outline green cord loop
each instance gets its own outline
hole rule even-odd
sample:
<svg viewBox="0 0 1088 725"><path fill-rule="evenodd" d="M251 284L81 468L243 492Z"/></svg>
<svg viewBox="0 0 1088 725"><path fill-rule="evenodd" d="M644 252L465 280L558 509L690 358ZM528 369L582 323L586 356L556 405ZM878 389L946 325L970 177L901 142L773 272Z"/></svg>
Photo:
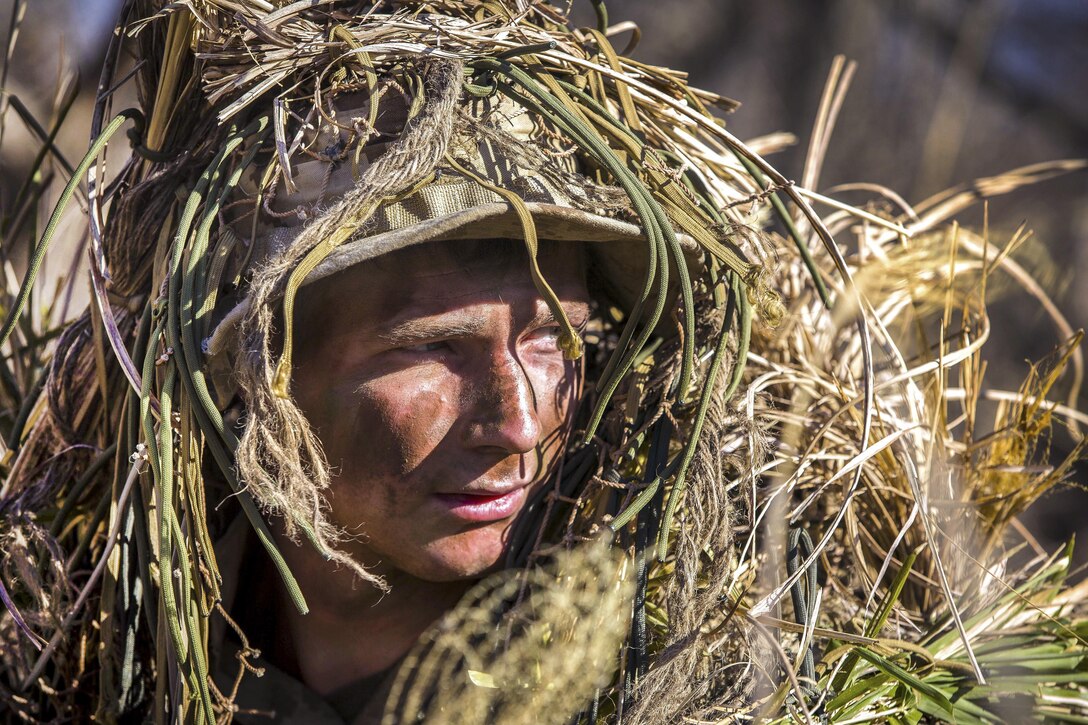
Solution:
<svg viewBox="0 0 1088 725"><path fill-rule="evenodd" d="M807 629L816 614L817 600L819 589L817 563L815 559L806 569L803 577L799 578L790 589L796 623ZM790 530L787 539L787 552L786 563L788 576L794 576L803 562L811 557L813 553L812 540L804 528L798 527ZM810 643L805 649L800 665L799 673L802 687L807 690L803 694L809 699L816 694L811 688L816 681L814 646Z"/></svg>
<svg viewBox="0 0 1088 725"><path fill-rule="evenodd" d="M122 111L112 120L95 140L77 167L62 191L40 239L35 247L19 292L0 332L0 347L7 342L25 308L47 252L65 211L81 181L93 164L97 162L99 156L109 141L127 120L142 119L142 115L134 109L127 109Z"/></svg>

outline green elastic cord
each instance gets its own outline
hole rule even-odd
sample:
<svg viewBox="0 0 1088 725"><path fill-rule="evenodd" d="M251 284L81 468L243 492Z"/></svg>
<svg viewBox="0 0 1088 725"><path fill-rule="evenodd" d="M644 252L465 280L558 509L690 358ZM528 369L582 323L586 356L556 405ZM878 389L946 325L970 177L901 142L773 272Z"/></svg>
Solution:
<svg viewBox="0 0 1088 725"><path fill-rule="evenodd" d="M176 379L176 366L171 362L167 362L165 375L159 397L161 414L158 431L153 431L157 439L158 475L156 479L159 527L158 565L162 600L166 613L167 624L178 662L184 664L188 658L188 643L181 629L175 591L173 557L176 513L174 507L173 434L171 422L173 389ZM188 574L179 567L177 571L183 579Z"/></svg>
<svg viewBox="0 0 1088 725"><path fill-rule="evenodd" d="M821 274L814 261L812 255L784 204L777 194L772 192L769 197L776 214L785 226L799 253L816 287L821 300L829 310L831 306L830 296ZM742 154L738 153L734 155L742 164L748 173L761 189L766 190L771 187L764 175L752 161Z"/></svg>
<svg viewBox="0 0 1088 725"><path fill-rule="evenodd" d="M232 454L237 447L237 438L225 425L208 388L206 378L201 369L199 346L194 333L193 311L201 306L194 301L195 266L204 261L211 222L217 218L219 208L238 182L241 175L261 146L260 140L268 133L268 117L263 117L256 120L240 133L232 133L224 147L202 175L188 198L179 222L171 255L171 272L169 284L170 319L167 328L172 346L181 352L178 362L182 369L182 380L188 394L199 403L194 409L210 450L226 480L236 494L242 510L274 565L296 609L302 613L309 611L304 596L276 544L250 493L240 484L234 471ZM226 182L216 203L207 205L204 216L189 250L189 264L183 274L181 267L185 247L197 213L213 180L218 181L219 168L227 157L245 140L256 136L255 142ZM182 308L186 313L182 322Z"/></svg>
<svg viewBox="0 0 1088 725"><path fill-rule="evenodd" d="M560 86L585 106L585 112L589 113L595 121L611 129L616 139L626 147L633 158L641 158L646 148L642 141L632 135L629 129L620 124L612 113L605 108L594 98L574 85L564 81L559 81ZM744 280L753 274L753 265L745 260L739 250L727 246L701 227L699 222L685 212L683 221L685 230L711 254ZM725 225L725 220L709 200L708 192L700 179L693 175L685 175L683 178L691 192L708 200L698 210L706 215L708 222L721 226ZM657 153L673 158L672 153L656 150ZM699 183L699 188L694 188L693 181Z"/></svg>
<svg viewBox="0 0 1088 725"><path fill-rule="evenodd" d="M168 627L179 665L184 669L191 689L197 693L199 710L208 725L214 725L211 699L207 684L208 674L200 643L196 640L197 630L193 612L191 569L185 535L181 529L174 506L174 489L172 403L177 371L172 357L165 365L166 370L160 394L161 419L159 425L158 453L161 477L158 481L159 525L159 551L158 562L161 594ZM175 574L182 601L180 610L174 587ZM178 568L172 567L175 551L178 558ZM187 625L186 632L181 629L182 615Z"/></svg>
<svg viewBox="0 0 1088 725"><path fill-rule="evenodd" d="M798 580L790 590L796 622L806 629L815 613L819 588L817 566L814 560L806 570L804 576ZM802 563L812 555L813 549L811 538L803 528L794 528L789 531L787 546L787 574L791 577L796 573ZM816 681L813 648L811 644L805 649L800 668L800 674L804 684L810 686Z"/></svg>
<svg viewBox="0 0 1088 725"><path fill-rule="evenodd" d="M615 86L622 110L628 126L635 134L642 133L642 127L628 85L621 81L616 81ZM590 32L596 41L601 53L605 58L610 68L618 74L622 74L621 62L615 50L605 35L605 29L590 30ZM607 17L604 22L607 28Z"/></svg>
<svg viewBox="0 0 1088 725"><path fill-rule="evenodd" d="M293 331L294 307L297 293L308 275L338 247L350 239L381 205L405 198L433 180L433 175L428 175L413 185L395 194L366 202L355 214L354 218L349 220L314 246L294 269L288 278L283 297L284 332L281 356L273 376L272 391L279 397L288 398L293 355L294 337ZM313 534L311 529L307 535Z"/></svg>
<svg viewBox="0 0 1088 725"><path fill-rule="evenodd" d="M547 42L517 47L498 53L495 57L501 60L506 60L525 55L531 55L556 49L559 45L555 40Z"/></svg>
<svg viewBox="0 0 1088 725"><path fill-rule="evenodd" d="M657 249L657 271L651 266L647 276L645 299L656 279L658 288L654 309L630 351L625 354L622 347L618 347L613 356L623 356L614 367L583 437L583 444L592 439L612 396L640 350L647 342L663 313L668 289L668 268L659 216L654 213L653 207L657 206L639 180L629 172L601 138L593 133L584 122L575 116L555 94L555 89L545 89L529 74L511 65L490 59L483 59L477 62L477 67L487 72L499 72L508 76L532 96L527 98L512 87L505 84L499 84L500 89L522 104L550 118L561 129L590 151L593 155L618 181L630 198L643 225L651 244ZM628 331L637 322L633 317L621 336L621 345L632 336Z"/></svg>
<svg viewBox="0 0 1088 725"><path fill-rule="evenodd" d="M666 561L670 534L674 517L686 485L686 474L694 455L713 395L713 391L721 364L727 351L731 318L731 309L735 303L739 314L740 332L737 344L737 351L728 388L725 393L726 400L733 395L741 382L751 336L752 307L743 289L731 294L725 321L709 367L690 435L684 449L678 471L669 495L658 536L657 556L659 561ZM730 272L731 278L736 273Z"/></svg>
<svg viewBox="0 0 1088 725"><path fill-rule="evenodd" d="M142 118L138 112L132 109L127 109L116 115L96 139L73 173L61 194L48 221L44 231L32 254L20 290L0 332L0 346L7 342L25 307L53 237L60 223L67 206L83 178L113 135L119 130L126 120Z"/></svg>
<svg viewBox="0 0 1088 725"><path fill-rule="evenodd" d="M597 30L602 33L606 32L608 28L608 12L604 0L590 0L593 6L597 19Z"/></svg>
<svg viewBox="0 0 1088 725"><path fill-rule="evenodd" d="M153 395L151 390L154 379L157 359L156 352L158 348L157 342L163 330L161 316L162 308L154 304L152 318L153 326L149 334L147 346L144 357L141 375L142 386L139 404L139 417L141 428L148 451L148 459L154 480L158 480L161 476L158 453L157 436L154 429L155 419L152 402Z"/></svg>
<svg viewBox="0 0 1088 725"><path fill-rule="evenodd" d="M335 24L330 31L330 40L340 40L351 49L350 53L363 72L366 82L366 87L368 94L368 110L367 129L368 133L375 133L378 118L379 108L378 76L369 53L361 50L362 46L343 25ZM352 165L353 178L357 180L358 176L358 164L366 144L364 138L358 143Z"/></svg>
<svg viewBox="0 0 1088 725"><path fill-rule="evenodd" d="M582 340L572 325L556 294L542 274L538 262L538 241L535 223L523 200L514 192L494 184L447 156L446 161L455 170L506 200L516 212L523 231L524 242L530 261L530 271L535 288L545 301L562 331L557 343L566 360L577 360L582 356L583 350Z"/></svg>
<svg viewBox="0 0 1088 725"><path fill-rule="evenodd" d="M282 352L273 377L272 391L281 398L288 398L293 355L294 309L297 293L306 277L340 245L346 241L357 231L358 225L350 223L340 227L310 250L302 260L292 271L288 279L283 298L284 330ZM360 214L361 219L369 218L377 206L377 202L372 202Z"/></svg>
<svg viewBox="0 0 1088 725"><path fill-rule="evenodd" d="M646 193L648 207L655 217L659 229L677 267L681 292L682 308L686 311L693 308L693 293L685 259L669 218L661 206L662 201L654 197L640 182ZM582 109L598 127L610 129L615 140L623 146L631 158L640 158L645 147L639 139L627 128L619 124L611 114L595 112L601 107L589 95L575 89L576 95L591 107ZM684 333L683 337L684 347L678 391L682 397L687 392L694 365L694 344L695 340L694 319L691 314L685 314L683 319ZM704 246L714 253L720 245L684 214L691 232ZM606 369L602 378L608 378L617 367L610 364ZM626 369L633 367L644 353L641 349ZM667 183L662 183L667 193L673 190ZM560 88L567 89L567 85L558 82Z"/></svg>
<svg viewBox="0 0 1088 725"><path fill-rule="evenodd" d="M759 268L747 262L739 252L729 248L723 243L715 239L700 226L700 222L689 215L674 203L675 211L680 217L681 226L715 258L733 272L729 277L732 291L736 292L743 287L742 279L752 279ZM617 123L612 115L600 106L595 99L569 84L563 83L563 87L576 95L588 107L587 112L592 113L595 120L602 124L607 124L617 135L619 141L628 147L628 153L640 158L641 143L625 128ZM708 220L716 224L724 225L725 221L711 203L707 203L702 210L707 216ZM693 326L685 325L685 342L691 341L692 347L686 347L685 358L692 353L695 336ZM679 388L682 396L686 392L688 379L682 371ZM686 277L681 276L682 286L686 281ZM689 293L690 283L683 290ZM672 191L672 186L666 186L666 191ZM685 323L694 322L685 318ZM691 298L685 295L686 301Z"/></svg>
<svg viewBox="0 0 1088 725"><path fill-rule="evenodd" d="M630 191L625 187L633 201L636 195L641 197L648 212L652 215L656 232L660 237L662 246L670 255L676 267L681 295L681 305L685 314L682 321L684 329L680 376L678 387L680 398L684 396L689 386L694 366L694 346L695 340L693 292L685 258L671 222L661 205L661 201L655 198L638 176L629 170L618 155L610 150L607 158L619 169L630 177ZM560 104L569 109L577 109L576 117L582 119L587 128L593 125L586 115L589 109L582 109L567 96L561 84L549 74L541 74L541 79L553 95L566 103ZM637 154L641 143L629 129L616 126L610 115L608 120L601 120L596 124L602 128L618 128L617 141L626 146L629 154ZM619 382L633 366L641 350L641 344L628 353L628 358L616 368L614 382L618 386ZM662 268L662 285L658 300L661 308L667 296L669 267L666 261ZM646 333L653 334L653 326ZM598 408L603 415L604 407Z"/></svg>
<svg viewBox="0 0 1088 725"><path fill-rule="evenodd" d="M612 135L626 148L628 153L637 152L640 142L628 129L616 124L609 114L609 120L598 120L595 125L591 109L583 108L567 95L562 85L552 75L543 73L539 77L549 93L559 100L559 106L570 111L574 119L579 122L587 137L597 140L605 150L604 160L611 172L621 178L621 184L635 205L648 237L653 233L660 251L670 253L677 268L684 309L691 310L692 295L686 262L670 222L661 206L640 178L627 167L618 153L612 150L605 139L592 129L620 129ZM684 315L685 347L681 368L682 390L686 388L693 368L694 352L694 324L690 315ZM627 357L614 367L610 363L603 378L614 372L616 384L632 368L645 345L644 341L628 352ZM663 305L668 293L669 266L666 255L662 253L658 297L659 305L663 312ZM655 321L646 332L651 335L656 325Z"/></svg>

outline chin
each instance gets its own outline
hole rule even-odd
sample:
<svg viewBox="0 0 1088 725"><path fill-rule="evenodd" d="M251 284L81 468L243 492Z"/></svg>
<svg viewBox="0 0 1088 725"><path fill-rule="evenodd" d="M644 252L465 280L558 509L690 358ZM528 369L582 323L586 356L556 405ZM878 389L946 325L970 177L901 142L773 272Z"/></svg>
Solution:
<svg viewBox="0 0 1088 725"><path fill-rule="evenodd" d="M489 526L436 540L424 548L421 557L400 567L405 572L422 580L436 582L448 582L478 578L499 569L505 556L507 532L508 526L498 527Z"/></svg>

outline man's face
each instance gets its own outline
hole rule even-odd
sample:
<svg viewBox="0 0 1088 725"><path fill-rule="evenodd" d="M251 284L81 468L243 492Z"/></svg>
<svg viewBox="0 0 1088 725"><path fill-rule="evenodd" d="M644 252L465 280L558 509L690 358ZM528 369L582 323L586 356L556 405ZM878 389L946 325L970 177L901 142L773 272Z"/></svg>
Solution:
<svg viewBox="0 0 1088 725"><path fill-rule="evenodd" d="M565 360L556 343L560 330L529 277L528 260L519 242L453 242L415 247L355 267L314 285L300 301L293 394L319 436L334 474L329 500L332 521L360 538L348 546L353 556L379 573L401 572L435 582L478 576L500 561L513 522L534 488L541 485L563 447L581 385L581 364ZM539 264L575 328L585 325L589 309L580 244L542 243Z"/></svg>

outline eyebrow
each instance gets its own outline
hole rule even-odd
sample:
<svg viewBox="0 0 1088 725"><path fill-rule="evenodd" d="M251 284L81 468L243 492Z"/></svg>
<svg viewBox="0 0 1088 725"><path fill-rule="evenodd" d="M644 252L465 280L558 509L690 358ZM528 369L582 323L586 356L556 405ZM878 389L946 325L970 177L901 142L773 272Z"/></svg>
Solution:
<svg viewBox="0 0 1088 725"><path fill-rule="evenodd" d="M378 332L377 337L386 343L399 344L411 343L447 337L467 336L478 333L483 326L481 321L470 317L460 316L453 319L443 318L425 318L409 319L396 324L389 328Z"/></svg>
<svg viewBox="0 0 1088 725"><path fill-rule="evenodd" d="M385 343L402 345L449 337L469 336L480 333L484 326L482 321L470 316L459 315L451 319L447 316L440 316L432 318L416 318L394 323L391 327L379 331L376 336ZM526 328L534 328L558 323L550 308L544 307L527 323ZM572 325L578 328L586 323L586 315L580 314L578 310L568 310Z"/></svg>
<svg viewBox="0 0 1088 725"><path fill-rule="evenodd" d="M544 309L538 311L525 327L530 328L535 328L556 323L556 319L552 312L549 308L545 307Z"/></svg>

